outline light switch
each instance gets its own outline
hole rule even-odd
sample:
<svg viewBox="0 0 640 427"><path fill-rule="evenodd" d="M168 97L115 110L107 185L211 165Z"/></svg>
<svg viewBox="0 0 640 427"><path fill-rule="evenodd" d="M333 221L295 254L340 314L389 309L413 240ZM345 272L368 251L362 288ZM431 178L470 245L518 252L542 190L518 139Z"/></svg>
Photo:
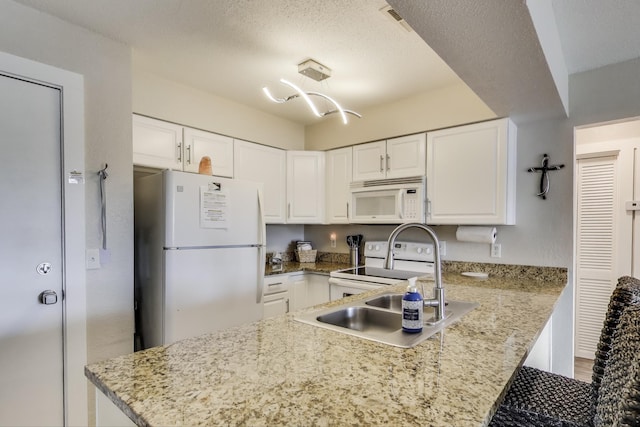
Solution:
<svg viewBox="0 0 640 427"><path fill-rule="evenodd" d="M97 269L101 268L100 259L100 253L99 249L87 249L86 252L86 269Z"/></svg>

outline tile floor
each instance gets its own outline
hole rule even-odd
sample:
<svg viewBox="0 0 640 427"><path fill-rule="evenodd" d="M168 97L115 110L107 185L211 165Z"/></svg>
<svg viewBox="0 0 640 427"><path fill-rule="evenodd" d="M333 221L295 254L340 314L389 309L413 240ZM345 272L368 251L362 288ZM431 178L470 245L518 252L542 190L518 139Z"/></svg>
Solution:
<svg viewBox="0 0 640 427"><path fill-rule="evenodd" d="M579 380L587 382L591 382L592 369L593 365L593 360L589 359L576 357L574 360L574 377Z"/></svg>

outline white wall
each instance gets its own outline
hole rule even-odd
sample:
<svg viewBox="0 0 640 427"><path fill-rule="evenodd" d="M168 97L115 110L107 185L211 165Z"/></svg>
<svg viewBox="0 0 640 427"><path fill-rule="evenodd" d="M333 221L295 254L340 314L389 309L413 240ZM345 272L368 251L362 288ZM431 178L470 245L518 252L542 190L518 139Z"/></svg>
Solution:
<svg viewBox="0 0 640 427"><path fill-rule="evenodd" d="M98 180L96 173L108 163L107 196L107 219L108 241L111 257L100 269L87 271L87 333L88 361L92 362L130 352L133 348L133 241L131 113L130 49L123 45L10 1L1 1L0 6L0 50L19 56L82 74L85 82L85 141L86 243L88 248L100 248L100 213Z"/></svg>
<svg viewBox="0 0 640 427"><path fill-rule="evenodd" d="M304 148L304 126L202 91L168 80L146 71L133 67L133 111L136 113L241 139L285 149L299 150Z"/></svg>
<svg viewBox="0 0 640 427"><path fill-rule="evenodd" d="M344 125L337 117L331 116L312 125L307 126L305 132L305 149L310 150L323 150L414 133L496 118L495 114L463 83L453 85L423 93L386 105L359 111L364 116L360 119L349 116L349 125Z"/></svg>

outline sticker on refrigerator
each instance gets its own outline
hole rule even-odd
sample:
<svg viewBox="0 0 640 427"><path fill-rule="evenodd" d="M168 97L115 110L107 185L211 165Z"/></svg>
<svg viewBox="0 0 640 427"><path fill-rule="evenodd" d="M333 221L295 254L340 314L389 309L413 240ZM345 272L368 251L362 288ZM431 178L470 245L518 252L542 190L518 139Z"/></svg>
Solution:
<svg viewBox="0 0 640 427"><path fill-rule="evenodd" d="M210 186L200 186L200 228L216 228L227 229L228 212L229 208L228 203L229 193L225 191L210 188Z"/></svg>

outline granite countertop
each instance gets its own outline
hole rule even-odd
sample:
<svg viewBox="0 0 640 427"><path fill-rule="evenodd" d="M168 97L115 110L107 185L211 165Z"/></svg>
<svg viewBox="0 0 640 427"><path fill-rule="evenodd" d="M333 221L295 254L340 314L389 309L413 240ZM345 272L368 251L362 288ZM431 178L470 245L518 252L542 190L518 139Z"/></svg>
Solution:
<svg viewBox="0 0 640 427"><path fill-rule="evenodd" d="M265 270L265 276L298 272L309 272L329 275L328 274L332 271L349 268L352 266L348 263L334 262L326 262L306 263L294 262L284 262L280 264L267 264Z"/></svg>
<svg viewBox="0 0 640 427"><path fill-rule="evenodd" d="M293 313L135 353L90 365L85 368L85 375L138 425L354 425L389 425L478 426L487 425L504 390L548 319L560 294L566 285L566 276L542 269L542 274L525 277L494 277L481 281L462 277L457 271L443 274L448 299L479 302L480 306L444 331L410 349L397 348L297 322ZM404 283L369 292L373 294L393 290L403 292L407 287ZM366 295L361 294L350 298L356 300ZM432 282L424 281L426 287L432 287ZM337 301L324 306L335 305L345 301Z"/></svg>

